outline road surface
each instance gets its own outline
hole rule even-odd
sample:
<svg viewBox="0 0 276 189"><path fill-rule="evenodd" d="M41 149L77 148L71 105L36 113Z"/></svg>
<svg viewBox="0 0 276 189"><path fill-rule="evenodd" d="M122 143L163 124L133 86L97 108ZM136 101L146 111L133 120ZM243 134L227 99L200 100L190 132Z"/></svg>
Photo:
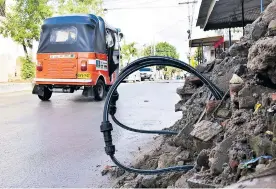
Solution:
<svg viewBox="0 0 276 189"><path fill-rule="evenodd" d="M108 176L102 176L101 172L106 165L113 165L109 158L104 151L104 146L102 134L99 129L102 118L103 102L94 102L81 96L80 92L72 94L54 94L50 102L41 102L37 97L27 92L0 94L0 187L111 187L112 181ZM174 113L174 105L179 99L175 91L177 87L183 85L180 83L162 83L147 82L133 84L129 83L123 84L119 87L120 98L117 103L118 111L116 115L122 122L133 127L143 129L160 129L172 125L177 119L181 117L181 113ZM130 163L137 152L138 147L145 144L152 139L153 135L133 133L114 126L113 136L117 151L116 154L117 158L126 163Z"/></svg>

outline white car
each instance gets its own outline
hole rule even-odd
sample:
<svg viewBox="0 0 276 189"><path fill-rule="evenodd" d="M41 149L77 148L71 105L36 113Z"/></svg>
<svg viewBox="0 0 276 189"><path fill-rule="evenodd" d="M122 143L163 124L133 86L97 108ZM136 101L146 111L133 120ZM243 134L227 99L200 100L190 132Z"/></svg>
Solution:
<svg viewBox="0 0 276 189"><path fill-rule="evenodd" d="M140 71L138 71L140 70L136 71L130 75L126 78L123 80L126 82L131 82L129 81L133 82L137 82L136 81L140 82L141 80Z"/></svg>
<svg viewBox="0 0 276 189"><path fill-rule="evenodd" d="M152 68L148 67L143 67L145 68L142 68L138 71L140 71L141 80L143 81L147 79L153 81L155 80L155 74Z"/></svg>

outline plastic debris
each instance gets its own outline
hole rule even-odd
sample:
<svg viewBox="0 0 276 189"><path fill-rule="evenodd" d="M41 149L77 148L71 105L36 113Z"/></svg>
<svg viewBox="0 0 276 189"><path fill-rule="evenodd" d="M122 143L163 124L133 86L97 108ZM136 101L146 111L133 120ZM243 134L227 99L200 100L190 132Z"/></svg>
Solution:
<svg viewBox="0 0 276 189"><path fill-rule="evenodd" d="M272 156L259 156L259 157L252 159L248 161L243 162L238 166L242 169L247 168L252 168L252 165L258 162L261 158L266 159L272 159Z"/></svg>
<svg viewBox="0 0 276 189"><path fill-rule="evenodd" d="M274 105L267 110L267 111L271 113L275 112L276 108L276 105Z"/></svg>
<svg viewBox="0 0 276 189"><path fill-rule="evenodd" d="M258 104L255 104L255 108L253 109L255 109L254 113L256 113L262 105L260 103L256 103Z"/></svg>

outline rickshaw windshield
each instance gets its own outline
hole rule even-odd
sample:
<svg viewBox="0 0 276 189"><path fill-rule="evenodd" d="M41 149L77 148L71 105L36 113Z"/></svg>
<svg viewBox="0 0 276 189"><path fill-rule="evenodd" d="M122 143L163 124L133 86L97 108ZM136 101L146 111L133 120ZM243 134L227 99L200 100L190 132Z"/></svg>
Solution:
<svg viewBox="0 0 276 189"><path fill-rule="evenodd" d="M52 53L75 52L87 52L106 53L106 48L105 29L97 28L90 25L84 24L66 24L58 25L52 24L50 25L43 25L38 48L38 53Z"/></svg>
<svg viewBox="0 0 276 189"><path fill-rule="evenodd" d="M57 28L53 28L51 32L50 41L50 43L57 44L63 43L64 44L72 44L76 42L77 40L77 28L72 26L71 27Z"/></svg>

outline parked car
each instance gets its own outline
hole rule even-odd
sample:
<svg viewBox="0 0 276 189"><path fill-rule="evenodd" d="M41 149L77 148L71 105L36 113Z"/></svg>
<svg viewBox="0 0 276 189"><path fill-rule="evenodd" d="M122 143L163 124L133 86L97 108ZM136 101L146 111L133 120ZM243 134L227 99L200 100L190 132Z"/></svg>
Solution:
<svg viewBox="0 0 276 189"><path fill-rule="evenodd" d="M146 68L142 68L138 71L140 71L141 80L144 81L146 79L154 81L155 79L155 74L152 68L148 67L144 67Z"/></svg>
<svg viewBox="0 0 276 189"><path fill-rule="evenodd" d="M130 75L126 78L123 80L126 82L136 82L136 81L140 82L141 80L140 73L139 69L138 71L136 71Z"/></svg>

